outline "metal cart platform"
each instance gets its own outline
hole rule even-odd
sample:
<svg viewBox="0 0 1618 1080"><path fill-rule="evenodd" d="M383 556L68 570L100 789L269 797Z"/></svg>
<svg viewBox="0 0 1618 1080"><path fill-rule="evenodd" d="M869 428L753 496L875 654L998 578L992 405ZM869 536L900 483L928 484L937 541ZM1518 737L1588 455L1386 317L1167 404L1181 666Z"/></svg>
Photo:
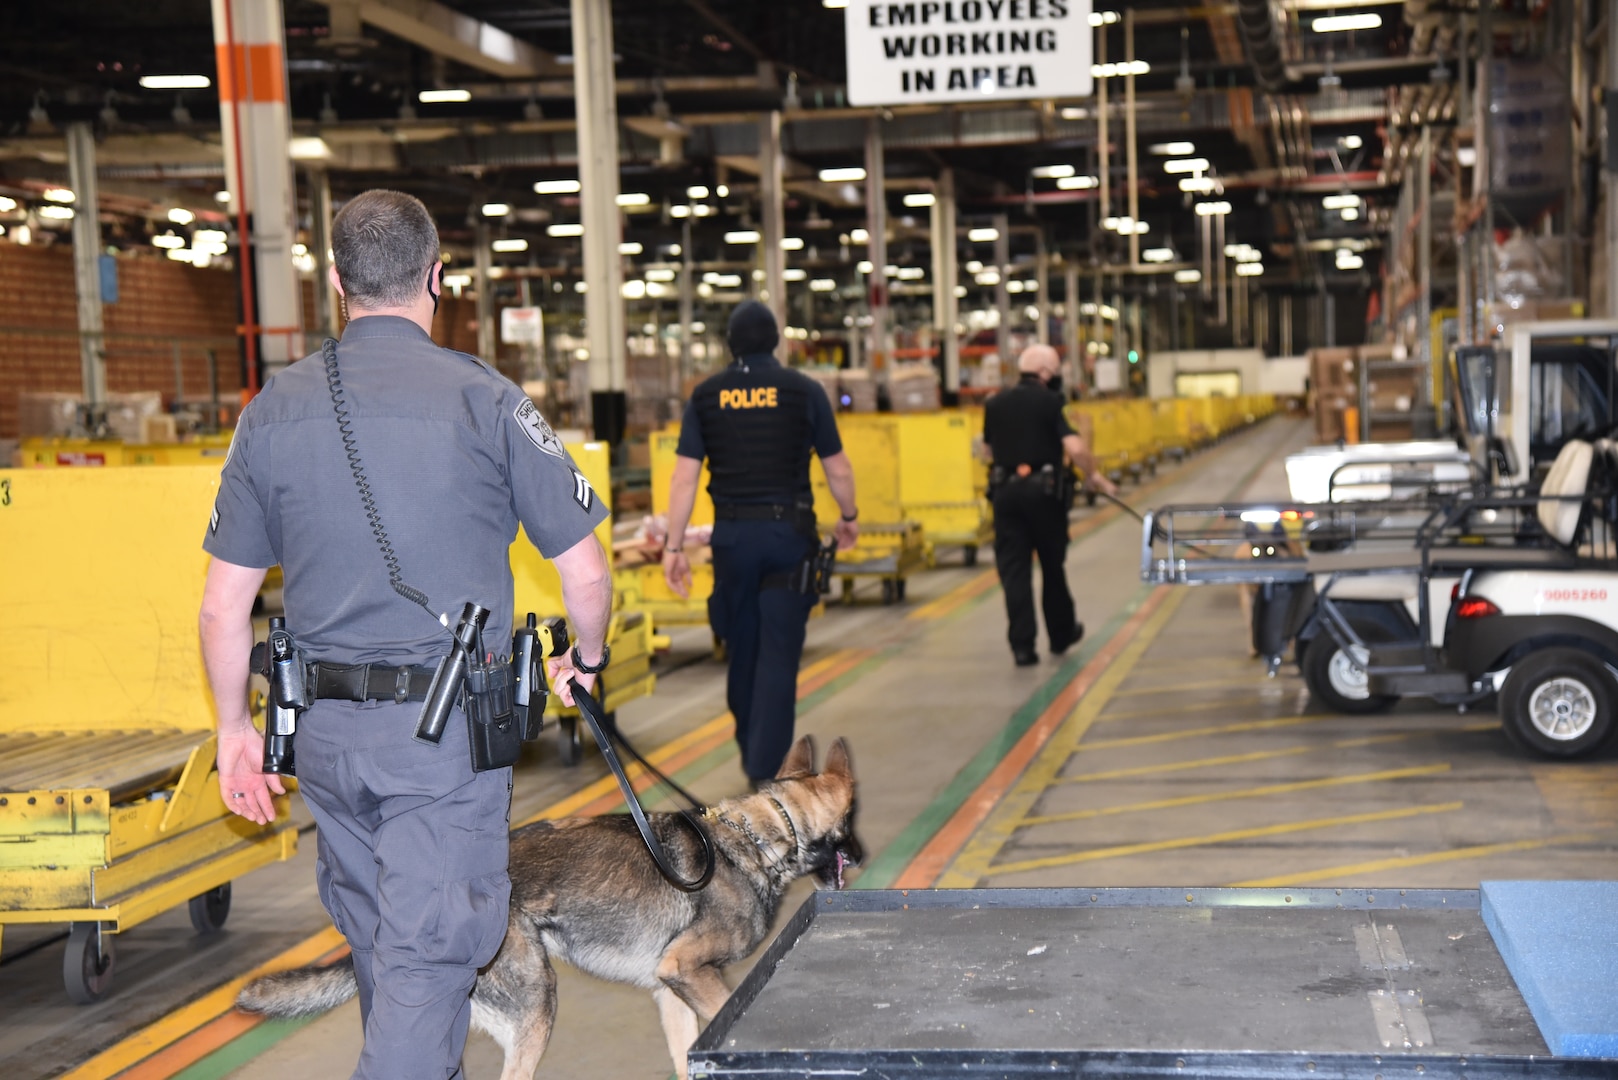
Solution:
<svg viewBox="0 0 1618 1080"><path fill-rule="evenodd" d="M1150 888L820 892L806 902L693 1047L688 1060L693 1078L968 1077L1362 1078L1607 1077L1618 1075L1618 1059L1560 1057L1552 1050L1486 922L1479 891L1326 889Z"/></svg>

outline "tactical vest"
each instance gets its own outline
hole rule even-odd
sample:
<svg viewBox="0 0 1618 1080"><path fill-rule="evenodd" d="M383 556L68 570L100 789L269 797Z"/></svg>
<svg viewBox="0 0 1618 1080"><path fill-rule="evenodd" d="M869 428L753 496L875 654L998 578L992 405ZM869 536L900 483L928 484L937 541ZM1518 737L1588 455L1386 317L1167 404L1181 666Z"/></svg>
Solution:
<svg viewBox="0 0 1618 1080"><path fill-rule="evenodd" d="M737 363L700 384L693 396L711 474L709 492L716 502L793 502L809 491L810 428L808 392L815 384L799 374L772 363L745 368Z"/></svg>

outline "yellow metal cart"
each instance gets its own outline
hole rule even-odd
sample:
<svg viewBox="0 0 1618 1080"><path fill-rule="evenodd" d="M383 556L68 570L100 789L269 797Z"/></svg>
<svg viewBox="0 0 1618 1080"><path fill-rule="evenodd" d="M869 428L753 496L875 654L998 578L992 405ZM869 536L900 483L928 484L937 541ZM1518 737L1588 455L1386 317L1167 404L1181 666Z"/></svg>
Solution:
<svg viewBox="0 0 1618 1080"><path fill-rule="evenodd" d="M908 516L901 497L900 424L903 417L890 414L844 414L838 422L844 448L853 469L860 514L860 533L854 548L838 553L834 575L841 579L843 600L851 600L855 578L872 576L880 581L883 604L904 600L907 576L926 565L925 539L922 525ZM830 533L841 514L827 484L823 468L816 457L811 472L816 514L822 533Z"/></svg>
<svg viewBox="0 0 1618 1080"><path fill-rule="evenodd" d="M934 567L939 548L960 548L966 566L976 565L979 548L993 543L992 510L980 483L988 467L974 458L973 438L981 432L981 419L952 410L932 413L896 414L901 516L922 526L925 562Z"/></svg>
<svg viewBox="0 0 1618 1080"><path fill-rule="evenodd" d="M156 469L80 469L0 470L0 663L8 675L0 684L0 924L70 923L63 973L66 990L75 1001L89 1003L108 993L113 977L113 936L184 903L198 931L217 930L229 913L231 879L295 853L297 837L282 797L274 824L258 827L226 811L214 772L214 722L195 632L207 560L200 545L218 482L217 464Z"/></svg>
<svg viewBox="0 0 1618 1080"><path fill-rule="evenodd" d="M610 663L598 680L597 696L611 721L619 705L651 694L657 681L649 666L654 649L652 620L642 611L625 610L620 602L608 628L607 642L611 650ZM509 552L515 586L515 610L518 620L533 612L543 617L565 615L559 576L550 562L542 558L521 528ZM606 443L588 442L566 446L576 465L601 499L610 499L610 453ZM559 734L559 757L565 765L575 765L581 758L582 742L577 708L563 708L553 695L547 707L547 716L557 725ZM611 517L597 528L597 536L609 552L611 543Z"/></svg>

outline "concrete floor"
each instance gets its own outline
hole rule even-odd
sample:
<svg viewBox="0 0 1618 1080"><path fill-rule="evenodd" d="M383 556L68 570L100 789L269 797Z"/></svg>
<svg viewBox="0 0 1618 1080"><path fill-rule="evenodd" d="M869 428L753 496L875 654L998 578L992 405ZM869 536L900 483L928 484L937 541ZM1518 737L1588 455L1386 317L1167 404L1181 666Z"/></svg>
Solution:
<svg viewBox="0 0 1618 1080"><path fill-rule="evenodd" d="M1511 751L1491 714L1424 709L1413 702L1369 719L1317 711L1291 666L1269 681L1247 651L1234 589L1152 589L1138 581L1139 524L1113 507L1077 511L1067 571L1090 635L1076 654L1023 670L1011 665L993 569L942 568L910 579L908 604L835 606L810 625L798 730L852 741L860 783L860 834L871 857L857 886L1175 885L1276 884L1475 887L1482 878L1611 878L1618 867L1618 764L1610 752L1588 762L1545 764ZM360 1042L353 1004L296 1030L215 1019L208 993L328 927L313 887L313 836L296 859L238 880L230 925L211 939L195 936L184 913L168 914L121 937L115 994L91 1008L68 1005L60 990L60 946L47 941L50 929L7 933L0 977L0 1074L9 1077L346 1077ZM562 970L558 1025L540 1077L666 1078L671 1068L649 995ZM1306 424L1281 417L1239 434L1124 493L1136 506L1286 494L1281 459L1308 439ZM620 723L648 751L723 715L723 668L707 659L706 629L677 630L654 696L620 709ZM560 769L548 745L518 772L514 822L555 805L605 774L593 750L578 769ZM675 775L701 799L736 793L743 780L732 749L701 755ZM963 819L956 808L1005 759L1031 744L1024 729L1041 737L979 818ZM468 1078L497 1077L501 1052L475 1033L465 1059ZM183 1035L166 1055L134 1063ZM801 882L784 911L809 892Z"/></svg>

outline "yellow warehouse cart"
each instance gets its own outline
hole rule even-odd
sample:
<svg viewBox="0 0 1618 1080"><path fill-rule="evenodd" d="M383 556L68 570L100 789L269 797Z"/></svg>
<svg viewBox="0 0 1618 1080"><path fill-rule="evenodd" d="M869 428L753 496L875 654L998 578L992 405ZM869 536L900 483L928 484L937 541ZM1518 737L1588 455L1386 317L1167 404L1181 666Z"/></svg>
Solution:
<svg viewBox="0 0 1618 1080"><path fill-rule="evenodd" d="M651 694L657 681L649 666L654 649L652 620L643 612L624 610L615 597L616 610L609 625L607 642L611 650L610 663L599 678L596 696L612 720L619 705ZM560 579L553 565L541 556L521 528L509 552L515 585L515 613L519 620L531 611L542 617L565 616ZM566 446L576 465L601 499L610 499L610 453L606 443L588 442ZM581 739L578 709L562 707L554 695L547 706L547 715L558 727L560 760L571 767L581 756ZM611 517L596 528L605 549L611 551Z"/></svg>
<svg viewBox="0 0 1618 1080"><path fill-rule="evenodd" d="M986 477L986 466L974 457L974 438L981 433L981 416L973 418L957 410L932 413L894 414L899 444L898 462L901 512L904 519L917 522L922 527L925 563L936 566L938 548L960 548L966 566L976 565L979 548L993 543L992 511L980 484Z"/></svg>
<svg viewBox="0 0 1618 1080"><path fill-rule="evenodd" d="M713 567L707 563L693 563L690 595L683 599L667 587L660 562L628 567L615 571L615 586L625 610L643 613L650 618L654 627L674 625L708 625L707 602L713 591ZM666 517L680 428L676 421L650 436L652 514ZM697 494L688 526L711 526L714 520L713 504L707 490L710 475L705 462L699 477Z"/></svg>
<svg viewBox="0 0 1618 1080"><path fill-rule="evenodd" d="M900 423L903 417L891 414L845 414L837 420L844 448L853 469L860 516L860 534L853 549L838 552L834 574L841 579L844 602L851 600L855 578L872 576L880 581L883 604L904 600L906 578L926 563L925 543L922 525L907 515L901 498ZM816 457L811 473L817 519L822 533L830 533L841 514L827 484L823 467Z"/></svg>
<svg viewBox="0 0 1618 1080"><path fill-rule="evenodd" d="M225 810L214 771L214 723L195 628L207 562L200 545L218 482L218 465L129 470L81 469L0 470L0 663L8 675L0 685L0 924L70 923L63 973L68 995L85 1004L106 995L113 979L113 936L184 903L199 931L217 930L228 916L232 879L295 853L297 838L282 797L275 823L261 828Z"/></svg>

